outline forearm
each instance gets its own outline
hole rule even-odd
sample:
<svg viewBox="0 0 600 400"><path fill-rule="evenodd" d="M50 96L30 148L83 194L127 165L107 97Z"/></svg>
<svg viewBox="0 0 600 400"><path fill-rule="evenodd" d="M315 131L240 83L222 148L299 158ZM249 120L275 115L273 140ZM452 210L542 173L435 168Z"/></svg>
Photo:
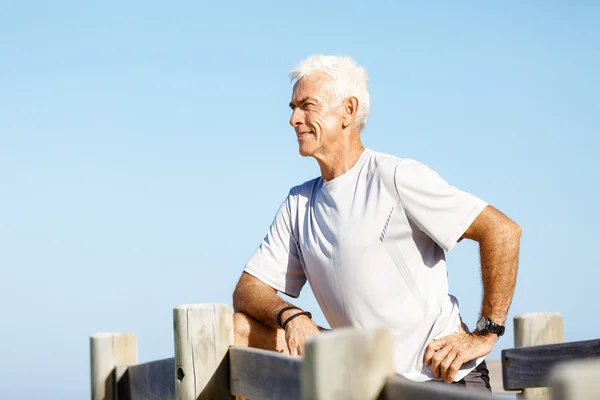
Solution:
<svg viewBox="0 0 600 400"><path fill-rule="evenodd" d="M508 224L495 234L491 235L480 241L480 252L483 289L482 314L498 324L504 324L511 304L515 288L518 268L518 260L521 231L519 226Z"/></svg>
<svg viewBox="0 0 600 400"><path fill-rule="evenodd" d="M277 317L279 313L283 308L293 306L281 298L274 289L255 278L249 275L244 274L237 285L233 295L233 306L235 312L241 312L259 321L265 325L275 328L279 328ZM282 313L282 320L284 320L295 312L299 311L289 310Z"/></svg>

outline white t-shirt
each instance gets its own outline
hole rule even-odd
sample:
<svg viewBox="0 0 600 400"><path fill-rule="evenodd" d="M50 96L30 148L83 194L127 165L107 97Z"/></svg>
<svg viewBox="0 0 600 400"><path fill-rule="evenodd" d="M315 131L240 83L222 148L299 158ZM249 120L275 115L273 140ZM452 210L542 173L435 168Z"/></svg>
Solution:
<svg viewBox="0 0 600 400"><path fill-rule="evenodd" d="M487 204L473 195L451 186L434 171L414 160L401 158L365 149L354 166L344 174L328 182L319 177L293 188L279 209L266 237L246 265L245 271L281 292L297 298L303 286L308 281L325 317L332 328L351 326L362 330L385 326L391 330L395 339L395 372L416 382L434 379L431 369L423 365L424 352L430 341L459 331L460 319L457 300L448 293L447 271L444 250L449 251ZM484 359L480 358L464 365L455 378L459 381Z"/></svg>

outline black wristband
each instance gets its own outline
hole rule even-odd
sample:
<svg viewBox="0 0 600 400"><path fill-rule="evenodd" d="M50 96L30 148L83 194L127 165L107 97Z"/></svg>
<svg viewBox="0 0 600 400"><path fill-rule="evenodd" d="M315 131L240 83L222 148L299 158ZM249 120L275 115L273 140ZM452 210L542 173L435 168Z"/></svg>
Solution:
<svg viewBox="0 0 600 400"><path fill-rule="evenodd" d="M283 312L294 309L297 309L302 311L299 307L291 306L287 306L289 307L285 307L281 310L280 311L277 316L277 322L279 327L283 328L282 322L281 321L281 317L283 313Z"/></svg>
<svg viewBox="0 0 600 400"><path fill-rule="evenodd" d="M303 315L305 315L309 317L309 319L312 319L312 315L311 313L307 311L303 311L303 312L298 313L288 318L283 324L282 328L285 330L286 325L292 320L297 317Z"/></svg>

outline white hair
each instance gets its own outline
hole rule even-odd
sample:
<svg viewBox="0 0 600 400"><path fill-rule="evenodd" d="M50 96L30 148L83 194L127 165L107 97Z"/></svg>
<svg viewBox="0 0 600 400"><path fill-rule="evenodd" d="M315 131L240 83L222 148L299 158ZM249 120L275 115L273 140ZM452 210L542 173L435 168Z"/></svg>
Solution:
<svg viewBox="0 0 600 400"><path fill-rule="evenodd" d="M297 80L315 73L321 73L326 75L331 78L330 87L338 102L352 96L357 98L359 104L355 122L359 132L365 127L370 108L370 96L368 88L368 76L365 68L359 65L350 56L337 56L317 54L309 57L301 61L290 73L291 81Z"/></svg>

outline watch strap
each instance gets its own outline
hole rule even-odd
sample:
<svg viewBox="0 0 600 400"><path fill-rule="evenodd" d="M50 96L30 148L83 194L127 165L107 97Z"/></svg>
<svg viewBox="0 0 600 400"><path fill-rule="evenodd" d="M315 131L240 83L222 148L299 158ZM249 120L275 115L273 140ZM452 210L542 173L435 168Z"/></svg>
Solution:
<svg viewBox="0 0 600 400"><path fill-rule="evenodd" d="M481 329L477 329L474 331L480 334L493 333L499 336L503 335L505 331L505 326L497 324L487 317L482 317L481 319L485 321L485 326Z"/></svg>

